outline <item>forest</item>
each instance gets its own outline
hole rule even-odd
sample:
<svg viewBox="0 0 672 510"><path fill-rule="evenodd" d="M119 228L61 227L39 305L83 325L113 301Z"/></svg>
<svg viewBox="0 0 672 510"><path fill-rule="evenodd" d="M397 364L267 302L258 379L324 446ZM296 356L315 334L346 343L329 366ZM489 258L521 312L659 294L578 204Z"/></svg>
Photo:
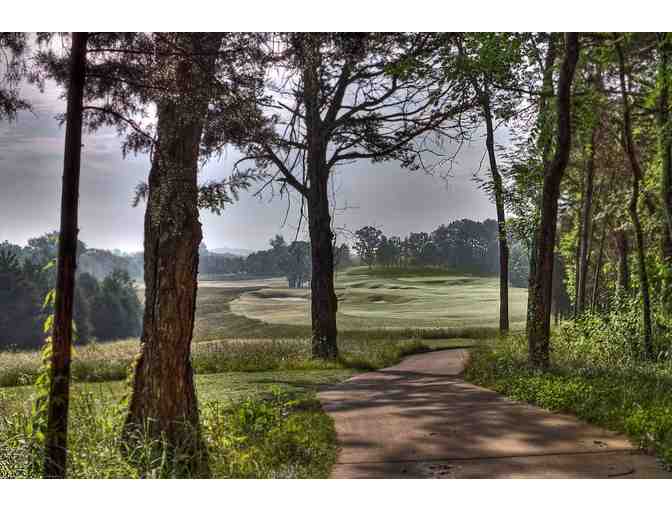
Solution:
<svg viewBox="0 0 672 510"><path fill-rule="evenodd" d="M73 377L75 339L140 337L135 355L122 358L129 380L114 426L99 428L114 431L111 477L329 476L342 431L332 389L301 403L275 388L258 400L249 395L231 411L209 400L201 406L200 374L249 372L281 369L362 371L401 363L405 354L449 355L466 348L464 372L450 373L519 401L570 415L623 434L647 452L658 455L660 477L672 461L672 41L670 33L431 32L348 33L108 32L38 33L0 32L0 115L11 129L18 113L31 107L21 87L62 87L64 103L63 181L59 230L19 247L6 242L0 249L0 346L42 346L43 374L33 382L39 396L29 418L31 432L0 433L7 445L31 445L30 477L61 478L88 470L70 448L88 444L70 424L79 381ZM447 181L464 145L478 146L483 156L474 182L491 201L493 220L448 220L433 231L386 236L381 226L363 225L345 242L337 224L335 175L355 162L394 162L401 169ZM87 249L78 237L78 203L83 134L105 128L116 130L124 156L146 156L149 175L134 190L133 206L144 208L144 251L133 256ZM218 255L205 249L199 211L225 215L245 192L291 201L300 208L296 220L306 240L271 239L269 248L241 258ZM230 173L215 180L199 181L200 167L233 148L238 156ZM282 290L274 283L216 287L222 274L283 278ZM496 324L491 325L477 315L496 305ZM456 310L434 311L452 291ZM140 304L133 278L144 279L144 310ZM461 329L445 325L460 308ZM524 324L512 309L524 300ZM309 445L327 445L319 456Z"/></svg>
<svg viewBox="0 0 672 510"><path fill-rule="evenodd" d="M3 311L3 317L0 326L0 349L14 349L39 348L44 341L43 325L49 314L49 307L43 307L44 300L56 282L55 262L57 254L58 232L50 232L38 238L29 239L26 248L6 242L0 244L0 305ZM130 265L128 260L104 250L87 249L86 245L79 240L78 247L78 272L75 283L74 294L73 321L78 343L84 344L93 339L108 340L137 336L140 331L142 307L129 272Z"/></svg>

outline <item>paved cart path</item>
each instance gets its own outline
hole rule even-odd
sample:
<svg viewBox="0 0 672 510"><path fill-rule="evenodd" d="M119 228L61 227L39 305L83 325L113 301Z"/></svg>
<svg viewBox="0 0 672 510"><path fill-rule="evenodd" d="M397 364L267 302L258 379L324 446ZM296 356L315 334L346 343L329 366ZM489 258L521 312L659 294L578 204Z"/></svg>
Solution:
<svg viewBox="0 0 672 510"><path fill-rule="evenodd" d="M318 394L324 409L333 417L341 449L331 477L340 478L503 478L520 477L543 478L556 477L567 478L582 477L597 478L618 477L641 478L659 477L670 478L672 474L663 470L652 456L639 452L624 436L584 423L571 416L549 412L528 404L512 401L493 391L467 383L460 376L468 356L467 350L455 349L410 356L395 366L376 372L361 374Z"/></svg>

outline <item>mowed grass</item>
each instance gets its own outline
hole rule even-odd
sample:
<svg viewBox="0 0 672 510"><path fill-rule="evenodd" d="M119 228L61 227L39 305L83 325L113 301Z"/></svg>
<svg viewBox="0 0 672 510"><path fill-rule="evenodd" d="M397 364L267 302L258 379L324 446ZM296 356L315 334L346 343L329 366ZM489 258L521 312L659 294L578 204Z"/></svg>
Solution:
<svg viewBox="0 0 672 510"><path fill-rule="evenodd" d="M220 400L235 402L245 399L266 394L274 387L296 394L312 394L325 385L341 382L356 373L355 369L334 368L330 369L296 370L281 370L257 372L225 372L214 374L195 375L195 383L199 401L203 403ZM118 403L128 394L128 384L124 381L107 381L109 382L75 383L72 387L74 400L85 394L92 394L104 404L111 405ZM5 412L23 409L36 394L33 386L0 387L0 411Z"/></svg>
<svg viewBox="0 0 672 510"><path fill-rule="evenodd" d="M371 269L358 267L339 273L336 279L336 290L339 306L337 321L341 332L382 329L386 330L417 328L427 329L489 327L496 327L499 319L499 278L458 275L439 269L431 268L405 269L401 268ZM268 287L247 290L231 302L231 310L234 314L263 322L267 324L283 325L295 331L310 324L310 291L306 289L292 289ZM516 329L524 324L527 299L527 289L511 288L509 305L511 326Z"/></svg>
<svg viewBox="0 0 672 510"><path fill-rule="evenodd" d="M497 334L497 326L489 320L490 309L475 304L475 319L456 318L453 322L426 322L432 308L451 308L450 301L465 301L464 293L475 286L483 296L489 286L493 285L492 279L452 275L426 267L418 272L381 272L374 269L371 275L362 267L338 275L341 302L339 342L342 357L335 362L323 362L312 359L310 345L310 326L306 317L299 317L292 314L308 312L301 307L309 305L300 301L309 298L309 291L282 289L282 279L224 282L201 282L198 293L192 361L197 374L241 371L302 370L344 368L375 369L394 363L404 354L437 348L473 345L475 340L492 337ZM126 339L112 342L77 346L72 368L73 380L79 382L96 382L122 380L128 377L130 364L139 351L139 339ZM34 351L0 352L0 387L32 384L38 375L41 365L39 353ZM260 303L256 318L234 312L235 305L250 299ZM396 315L407 316L408 320L392 318ZM430 323L434 326L421 326Z"/></svg>

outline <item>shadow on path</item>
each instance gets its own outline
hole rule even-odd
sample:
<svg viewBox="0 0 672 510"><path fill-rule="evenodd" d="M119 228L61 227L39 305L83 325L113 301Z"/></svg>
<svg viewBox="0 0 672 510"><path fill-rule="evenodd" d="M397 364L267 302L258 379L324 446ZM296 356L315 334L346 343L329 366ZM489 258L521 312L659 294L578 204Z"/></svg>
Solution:
<svg viewBox="0 0 672 510"><path fill-rule="evenodd" d="M669 473L660 468L653 457L638 452L628 440L621 435L583 423L571 416L549 412L530 405L509 400L497 393L465 382L460 376L468 356L468 351L456 349L411 356L398 365L376 372L360 374L339 385L332 386L318 394L324 409L334 418L341 451L331 476L348 478L369 477L465 477L469 478L526 477L670 477Z"/></svg>

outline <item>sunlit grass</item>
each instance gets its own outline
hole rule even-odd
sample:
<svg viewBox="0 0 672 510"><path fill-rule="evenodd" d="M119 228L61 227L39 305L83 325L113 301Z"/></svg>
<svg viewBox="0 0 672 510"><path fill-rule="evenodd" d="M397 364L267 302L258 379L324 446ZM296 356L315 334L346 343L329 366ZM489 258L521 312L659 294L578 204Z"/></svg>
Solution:
<svg viewBox="0 0 672 510"><path fill-rule="evenodd" d="M372 268L355 268L339 274L336 279L336 291L339 304L337 319L339 329L344 335L350 331L383 329L436 328L497 327L499 319L499 278L458 275L435 268ZM308 327L310 323L310 292L306 289L265 288L249 290L231 302L231 311L237 315L242 316L298 331L301 326ZM512 327L522 327L526 313L527 293L525 289L510 288L509 310Z"/></svg>
<svg viewBox="0 0 672 510"><path fill-rule="evenodd" d="M201 410L201 419L204 442L208 452L211 476L218 478L308 478L326 477L335 459L336 441L332 420L322 411L313 394L323 386L339 382L351 376L352 370L333 370L214 374L195 377ZM124 382L74 384L71 398L68 471L69 478L125 478L174 476L156 442L149 441L133 446L130 458L121 453L128 445L122 442L121 429L125 414L124 397L129 389ZM41 448L30 430L30 407L35 396L33 387L0 388L0 478L35 478L41 475ZM181 476L201 476L196 473L182 473Z"/></svg>

